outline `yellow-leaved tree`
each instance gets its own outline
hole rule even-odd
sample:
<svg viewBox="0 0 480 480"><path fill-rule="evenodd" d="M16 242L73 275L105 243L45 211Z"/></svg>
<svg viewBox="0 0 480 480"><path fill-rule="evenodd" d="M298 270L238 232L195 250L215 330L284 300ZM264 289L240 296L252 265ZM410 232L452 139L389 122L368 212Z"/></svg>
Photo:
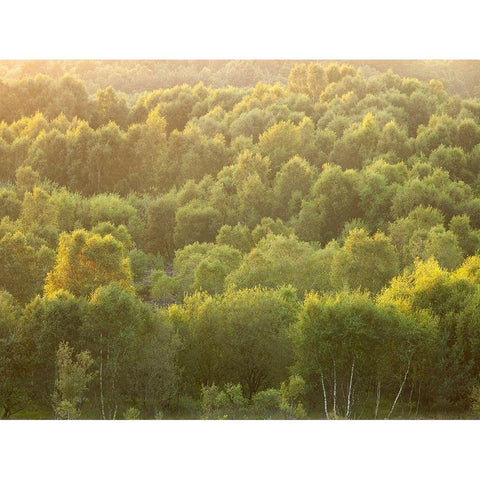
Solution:
<svg viewBox="0 0 480 480"><path fill-rule="evenodd" d="M86 296L90 294L97 288L115 281L119 283L124 289L133 289L133 283L129 260L124 255L123 245L111 235L103 236L83 230L76 230L69 234L65 233L61 235L58 250L55 267L48 273L45 284L45 294L51 294L60 288L78 296Z"/></svg>

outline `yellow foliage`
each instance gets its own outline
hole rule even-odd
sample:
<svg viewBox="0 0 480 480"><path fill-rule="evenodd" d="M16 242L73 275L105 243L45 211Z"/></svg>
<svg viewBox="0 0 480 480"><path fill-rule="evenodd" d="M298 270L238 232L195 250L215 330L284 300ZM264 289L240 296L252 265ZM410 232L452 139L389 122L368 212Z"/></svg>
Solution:
<svg viewBox="0 0 480 480"><path fill-rule="evenodd" d="M123 256L122 244L109 235L103 237L97 234L92 234L82 230L77 230L69 234L65 233L61 235L56 262L54 269L48 273L44 289L46 295L51 294L57 290L63 289L75 295L84 296L88 295L100 286L116 281L125 289L133 289L133 283L129 260Z"/></svg>

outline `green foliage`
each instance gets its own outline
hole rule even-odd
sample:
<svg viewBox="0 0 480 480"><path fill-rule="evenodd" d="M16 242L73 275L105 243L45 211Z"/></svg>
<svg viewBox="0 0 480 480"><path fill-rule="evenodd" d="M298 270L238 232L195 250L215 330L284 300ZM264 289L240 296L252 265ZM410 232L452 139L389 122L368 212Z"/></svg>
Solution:
<svg viewBox="0 0 480 480"><path fill-rule="evenodd" d="M37 402L46 407L51 407L52 386L55 382L58 369L55 362L59 344L67 342L76 349L80 347L80 341L79 334L85 310L85 300L76 298L66 291L59 290L50 295L42 297L38 296L24 308L22 320L22 327L26 337L31 339L31 360L30 371L35 377L35 385L32 391L36 398Z"/></svg>
<svg viewBox="0 0 480 480"><path fill-rule="evenodd" d="M471 407L472 411L476 418L480 413L480 386L477 384L473 389L470 397L471 403Z"/></svg>
<svg viewBox="0 0 480 480"><path fill-rule="evenodd" d="M219 389L214 383L211 387L203 386L201 399L202 403L203 418L208 419L240 419L244 413L245 407L247 403L247 399L243 395L241 385L226 384L223 389Z"/></svg>
<svg viewBox="0 0 480 480"><path fill-rule="evenodd" d="M218 418L371 418L443 413L461 415L471 408L480 375L480 349L478 343L480 216L480 107L474 61L352 61L348 63L281 61L49 61L0 61L0 236L0 413L4 418L54 415L64 418L176 418L180 416ZM82 370L89 361L72 353L89 351L92 365Z"/></svg>
<svg viewBox="0 0 480 480"><path fill-rule="evenodd" d="M163 256L171 257L174 247L173 231L175 227L177 203L175 196L171 195L167 195L157 199L149 204L147 214L147 221L146 236L148 244L148 251L154 254L158 252Z"/></svg>
<svg viewBox="0 0 480 480"><path fill-rule="evenodd" d="M93 375L87 372L93 363L88 350L77 354L75 360L73 360L73 349L66 343L61 343L58 348L57 353L57 378L55 382L55 391L53 397L53 403L55 412L58 417L62 419L74 419L80 417L80 407L89 382L93 379Z"/></svg>
<svg viewBox="0 0 480 480"><path fill-rule="evenodd" d="M128 369L128 376L124 381L123 390L125 398L130 398L130 402L137 405L144 418L158 418L175 404L179 393L180 372L178 364L178 354L181 346L179 337L175 332L173 326L163 314L148 315L145 311L145 316L140 322L140 329L136 332L134 340L131 345L135 352L126 365ZM137 300L138 307L140 311L140 304Z"/></svg>
<svg viewBox="0 0 480 480"><path fill-rule="evenodd" d="M15 220L19 217L21 209L21 202L17 198L16 194L12 190L4 189L0 189L0 218L7 216L12 220Z"/></svg>
<svg viewBox="0 0 480 480"><path fill-rule="evenodd" d="M290 121L281 121L277 123L264 132L259 138L258 147L261 154L270 158L273 173L278 172L283 164L296 155L311 161L315 161L316 153L313 122L308 117L304 117L298 126Z"/></svg>
<svg viewBox="0 0 480 480"><path fill-rule="evenodd" d="M292 158L286 163L282 167L275 177L275 184L274 189L276 208L280 217L286 220L298 214L301 208L302 199L309 193L313 180L313 171L309 164L304 160L297 156Z"/></svg>
<svg viewBox="0 0 480 480"><path fill-rule="evenodd" d="M281 401L280 408L288 418L304 419L306 417L306 413L300 400L303 395L305 388L305 382L302 377L295 375L289 378L288 382L282 382L280 390L281 394Z"/></svg>
<svg viewBox="0 0 480 480"><path fill-rule="evenodd" d="M287 334L288 325L292 323L297 307L294 293L287 289L274 290L252 289L250 290L229 290L220 296L212 297L206 294L197 293L185 300L183 308L176 305L169 307L169 315L182 333L183 347L181 356L187 384L191 386L210 385L214 383L220 385L230 382L240 383L249 399L263 387L270 387L278 383L284 375L291 358L291 346Z"/></svg>
<svg viewBox="0 0 480 480"><path fill-rule="evenodd" d="M342 171L340 167L332 165L325 165L318 179L312 188L310 197L303 202L296 226L296 232L300 239L306 241L319 241L326 243L336 237L341 231L345 222L360 216L359 205L358 176L353 170Z"/></svg>
<svg viewBox="0 0 480 480"><path fill-rule="evenodd" d="M468 396L479 370L479 364L476 342L476 317L474 313L478 300L477 266L479 261L477 257L470 257L460 268L452 272L442 269L434 259L425 262L419 261L412 272L407 272L393 280L390 287L382 293L380 300L394 303L404 311L413 312L430 311L434 316L436 333L435 337L437 360L433 374L429 379L429 390L424 393L440 408L465 408L468 403Z"/></svg>
<svg viewBox="0 0 480 480"><path fill-rule="evenodd" d="M111 195L98 195L91 198L89 203L88 222L93 226L101 222L111 222L114 226L123 225L128 225L129 221L137 214L136 208L129 204L127 200L113 194Z"/></svg>
<svg viewBox="0 0 480 480"><path fill-rule="evenodd" d="M112 283L95 289L87 305L86 314L81 325L81 335L84 342L89 345L98 379L98 388L97 392L99 400L98 408L103 418L115 419L119 408L124 401L125 392L123 391L128 385L127 379L134 368L135 338L138 338L143 323L147 321L150 314L148 307L131 292L122 288L119 283Z"/></svg>
<svg viewBox="0 0 480 480"><path fill-rule="evenodd" d="M254 243L257 244L264 238L265 238L270 234L278 235L289 236L293 234L293 229L285 224L281 219L274 220L270 217L264 217L251 233L251 236Z"/></svg>
<svg viewBox="0 0 480 480"><path fill-rule="evenodd" d="M226 284L240 288L248 288L259 286L274 288L284 285L293 285L301 295L307 291L318 288L329 288L324 279L329 274L328 256L324 252L316 251L308 242L300 242L295 236L285 237L281 235L274 235L270 234L259 242L257 246L244 258L238 269L234 270L226 279Z"/></svg>
<svg viewBox="0 0 480 480"><path fill-rule="evenodd" d="M296 348L296 358L295 371L299 373L305 381L309 402L320 407L319 396L324 402L326 416L330 408L348 418L356 408L352 402L353 395L357 398L356 405L360 404L358 399L363 398L362 402L368 402L370 386L382 384L394 393L395 383L389 384L392 379L401 379L405 372L409 372L411 363L424 360L424 353L420 352L424 335L422 325L417 323L415 319L394 309L388 305L376 305L372 299L365 295L356 293L344 293L340 295L321 297L317 294L312 293L305 298L304 305L293 331ZM345 396L339 394L339 385L346 386ZM372 415L376 407L372 406Z"/></svg>
<svg viewBox="0 0 480 480"><path fill-rule="evenodd" d="M15 174L15 192L18 198L23 198L25 193L32 190L39 182L39 174L30 166L19 166Z"/></svg>
<svg viewBox="0 0 480 480"><path fill-rule="evenodd" d="M373 293L377 292L393 277L399 272L399 266L398 257L389 239L384 234L378 233L371 237L362 229L353 228L349 233L344 245L333 258L331 269L332 285L340 290L344 288L357 289L366 289Z"/></svg>
<svg viewBox="0 0 480 480"><path fill-rule="evenodd" d="M174 300L176 294L178 290L177 283L177 279L167 275L162 269L152 271L150 277L150 296L153 300L161 302L165 304L169 303Z"/></svg>
<svg viewBox="0 0 480 480"><path fill-rule="evenodd" d="M132 239L125 225L120 225L116 227L110 222L100 222L92 229L92 233L98 234L103 237L110 235L116 240L122 244L125 251L131 250L132 246Z"/></svg>
<svg viewBox="0 0 480 480"><path fill-rule="evenodd" d="M212 207L196 203L192 203L178 209L175 218L174 241L175 247L180 248L194 242L210 242L214 241L220 226L220 215L218 211Z"/></svg>
<svg viewBox="0 0 480 480"><path fill-rule="evenodd" d="M216 243L220 245L227 245L238 250L243 253L249 252L253 246L250 230L246 226L239 223L235 226L225 225L221 227L216 238Z"/></svg>
<svg viewBox="0 0 480 480"><path fill-rule="evenodd" d="M147 275L151 261L151 257L147 254L141 250L133 249L128 254L129 261L133 277L135 283L142 281Z"/></svg>
<svg viewBox="0 0 480 480"><path fill-rule="evenodd" d="M224 289L224 283L228 274L238 268L241 262L241 253L236 249L226 246L216 246L208 251L194 270L194 277L193 290L202 290L212 294L221 293Z"/></svg>
<svg viewBox="0 0 480 480"><path fill-rule="evenodd" d="M15 234L7 233L0 240L0 272L0 288L9 292L19 301L24 303L30 299L38 291L40 278L38 274L36 262L36 255L34 249L27 244L27 239L22 233L17 231Z"/></svg>
<svg viewBox="0 0 480 480"><path fill-rule="evenodd" d="M22 411L34 395L28 387L28 380L31 370L31 341L25 333L19 321L20 309L12 295L5 291L0 291L0 392L1 418L6 419L17 413Z"/></svg>
<svg viewBox="0 0 480 480"><path fill-rule="evenodd" d="M279 411L282 398L280 391L277 389L271 388L273 389L262 390L255 394L252 398L253 407L255 414L258 418L266 419L274 417Z"/></svg>
<svg viewBox="0 0 480 480"><path fill-rule="evenodd" d="M133 407L128 407L124 414L124 419L127 420L138 420L140 417L140 412L137 408Z"/></svg>
<svg viewBox="0 0 480 480"><path fill-rule="evenodd" d="M466 215L453 216L450 221L449 226L449 230L454 234L457 239L459 247L461 248L464 256L474 255L480 246L480 232L472 230L470 223L470 218Z"/></svg>

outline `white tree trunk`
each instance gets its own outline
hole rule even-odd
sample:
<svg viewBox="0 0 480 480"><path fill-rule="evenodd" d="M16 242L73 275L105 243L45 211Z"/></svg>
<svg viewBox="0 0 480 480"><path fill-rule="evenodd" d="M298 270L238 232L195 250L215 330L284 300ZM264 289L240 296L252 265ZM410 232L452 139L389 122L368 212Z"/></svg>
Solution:
<svg viewBox="0 0 480 480"><path fill-rule="evenodd" d="M409 358L407 369L405 373L404 378L397 394L393 404L389 413L386 418L389 419L393 411L400 396L404 386L409 372L410 366L410 360Z"/></svg>
<svg viewBox="0 0 480 480"><path fill-rule="evenodd" d="M323 392L324 398L324 410L325 408L326 419L329 420L328 408L326 392L324 382L323 372L321 372L321 379Z"/></svg>
<svg viewBox="0 0 480 480"><path fill-rule="evenodd" d="M335 360L333 360L333 376L334 380L333 391L333 414L336 418L336 404L337 390L336 373L336 369Z"/></svg>
<svg viewBox="0 0 480 480"><path fill-rule="evenodd" d="M99 373L100 385L100 391L101 409L102 417L104 420L106 419L105 414L104 404L103 387L103 346L101 347L100 356L100 369ZM101 342L102 340L102 334L101 336Z"/></svg>
<svg viewBox="0 0 480 480"><path fill-rule="evenodd" d="M377 419L378 412L380 400L381 384L380 378L379 380L378 378L377 385L377 390L375 412L375 414L374 418Z"/></svg>
<svg viewBox="0 0 480 480"><path fill-rule="evenodd" d="M349 386L347 401L347 405L346 418L349 418L350 414L351 399L352 387L353 382L354 366L355 360L353 360L352 363L350 379Z"/></svg>

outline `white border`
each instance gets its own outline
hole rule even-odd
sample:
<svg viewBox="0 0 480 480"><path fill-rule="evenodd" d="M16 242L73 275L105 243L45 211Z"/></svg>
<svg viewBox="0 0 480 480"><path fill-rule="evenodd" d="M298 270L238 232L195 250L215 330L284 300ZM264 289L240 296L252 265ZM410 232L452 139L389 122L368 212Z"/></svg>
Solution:
<svg viewBox="0 0 480 480"><path fill-rule="evenodd" d="M479 57L478 40L478 16L473 2L467 0L426 2L415 0L392 2L376 0L315 0L278 1L252 0L233 1L217 0L146 0L126 1L86 0L71 2L60 0L24 0L16 2L10 1L2 3L0 37L0 58L87 59L236 59L240 58L255 59L353 59L428 59L474 59Z"/></svg>
<svg viewBox="0 0 480 480"><path fill-rule="evenodd" d="M479 58L477 17L473 2L373 1L278 1L245 0L238 2L212 1L117 1L85 0L81 2L25 1L2 3L0 38L0 59L96 58L215 59L239 58L274 59L376 59ZM432 422L187 422L9 422L0 422L0 446L3 478L178 478L239 478L246 480L261 478L464 478L477 471L477 423L444 421Z"/></svg>

